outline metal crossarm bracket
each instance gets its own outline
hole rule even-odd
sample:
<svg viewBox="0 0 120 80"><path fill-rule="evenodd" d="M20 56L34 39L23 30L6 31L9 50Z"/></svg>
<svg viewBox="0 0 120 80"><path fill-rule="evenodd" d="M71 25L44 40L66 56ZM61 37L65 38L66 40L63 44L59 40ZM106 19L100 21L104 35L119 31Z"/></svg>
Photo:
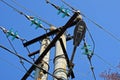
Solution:
<svg viewBox="0 0 120 80"><path fill-rule="evenodd" d="M39 50L37 50L33 52L28 54L29 57L34 56L34 55L39 53ZM72 38L73 40L73 36L69 36L71 37L67 37L66 40L67 41L71 40ZM53 45L53 47L54 47L54 46Z"/></svg>
<svg viewBox="0 0 120 80"><path fill-rule="evenodd" d="M34 56L34 55L39 53L40 51L41 50L37 50L33 52L28 54L29 57ZM67 38L66 37L66 41L68 41L74 38L72 37L74 36L71 36ZM54 46L53 45L53 47L54 47Z"/></svg>
<svg viewBox="0 0 120 80"><path fill-rule="evenodd" d="M26 47L32 44L45 38L48 36L50 36L56 33L61 29L59 28L57 29L56 29L52 31L42 35L43 36L40 36L31 40L26 42L27 43L22 44L25 46L23 47Z"/></svg>
<svg viewBox="0 0 120 80"><path fill-rule="evenodd" d="M26 47L32 44L45 38L48 36L50 36L59 32L60 32L60 30L65 26L58 28L45 34L43 34L43 35L38 37L26 42L27 43L23 43L24 47ZM76 21L72 22L71 23L69 26L69 27L73 26L78 22Z"/></svg>

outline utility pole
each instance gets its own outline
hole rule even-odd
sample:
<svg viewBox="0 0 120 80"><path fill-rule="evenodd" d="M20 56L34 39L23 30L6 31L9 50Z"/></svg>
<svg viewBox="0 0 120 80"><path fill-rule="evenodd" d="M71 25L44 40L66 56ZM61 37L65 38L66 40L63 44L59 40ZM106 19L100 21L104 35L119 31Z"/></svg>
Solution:
<svg viewBox="0 0 120 80"><path fill-rule="evenodd" d="M47 37L45 36L50 36L56 33L58 34L54 37L56 38L53 38L53 39L47 47L38 58L34 63L35 64L40 64L40 61L41 63L43 59L47 54L52 47L55 46L55 43L58 44L55 42L59 41L59 40L63 34L64 34L66 30L76 24L75 20L76 18L79 14L79 12L75 12L73 16L69 19L65 25L59 28L49 32L43 35L38 37L26 42L27 43L23 43L24 47L26 47L36 42L42 40L40 39L44 40L43 39ZM65 72L60 72L59 74L61 74L61 75L58 76L58 74L58 73L56 73L58 70L56 72L57 67L56 69L55 67L54 75L51 75L49 72L49 76L50 75L57 79L58 80L58 77L59 77L63 78L67 78L67 75L65 74L66 72L66 61L64 58L61 62L60 60L59 63L63 63L65 67L61 66L60 68L65 68L63 69L64 71ZM32 65L22 78L21 80L26 80L35 68L35 65ZM64 35L63 40L63 44L65 42L66 44L66 38ZM56 62L54 63L58 63L57 60L57 59L53 60ZM58 66L59 68L59 65L56 64L56 67ZM64 77L62 76L64 75L66 76ZM62 50L61 52L63 53ZM60 73L65 73L63 74ZM55 76L56 74L57 76Z"/></svg>
<svg viewBox="0 0 120 80"><path fill-rule="evenodd" d="M56 48L54 62L55 66L54 71L54 76L56 76L61 79L66 80L67 80L67 73L66 68L67 64L63 51L59 40L58 40L55 45ZM65 33L60 37L63 41L63 43L66 49L66 37ZM54 80L56 80L55 77Z"/></svg>
<svg viewBox="0 0 120 80"><path fill-rule="evenodd" d="M47 71L49 70L49 63L50 51L49 51L43 59L38 65L40 67ZM47 75L44 71L37 68L35 70L35 80L47 80L48 74ZM49 44L50 43L50 39L48 38L46 38L42 40L41 45L40 54L40 56Z"/></svg>

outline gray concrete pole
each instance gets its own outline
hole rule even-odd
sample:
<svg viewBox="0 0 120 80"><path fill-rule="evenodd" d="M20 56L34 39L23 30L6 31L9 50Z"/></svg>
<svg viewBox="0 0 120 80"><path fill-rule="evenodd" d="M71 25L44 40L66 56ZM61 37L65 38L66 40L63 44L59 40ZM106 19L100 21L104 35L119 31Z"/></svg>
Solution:
<svg viewBox="0 0 120 80"><path fill-rule="evenodd" d="M67 80L67 70L66 72L67 63L63 52L60 44L59 40L58 40L55 45L56 48L54 62L55 66L54 73L53 72L54 76L58 76L56 77L61 78L64 80ZM61 37L65 46L66 49L66 36L64 33ZM55 77L54 80L56 80Z"/></svg>
<svg viewBox="0 0 120 80"><path fill-rule="evenodd" d="M40 65L39 63L38 66L43 68L44 70L48 71L49 69L49 62L50 50L43 59L41 63L40 61ZM35 80L47 80L47 76L49 75L46 74L41 70L37 68L36 67L35 74ZM42 53L46 48L49 44L50 43L50 39L48 38L44 39L43 39L41 44L40 55L42 54Z"/></svg>

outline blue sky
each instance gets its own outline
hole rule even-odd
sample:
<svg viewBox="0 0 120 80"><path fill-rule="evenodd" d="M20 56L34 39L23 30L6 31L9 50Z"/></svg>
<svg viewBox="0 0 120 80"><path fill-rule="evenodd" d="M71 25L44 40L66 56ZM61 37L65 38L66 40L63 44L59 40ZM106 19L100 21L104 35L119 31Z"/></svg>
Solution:
<svg viewBox="0 0 120 80"><path fill-rule="evenodd" d="M120 48L120 42L113 38L104 31L99 28L94 24L84 17L83 16L83 20L87 23L86 24L90 31L94 39L95 43L95 54L92 59L92 61L97 80L103 80L100 76L99 77L100 73L111 68L113 72L117 70L117 69L113 68L112 66L116 67L120 61L120 56L119 52ZM120 4L119 6L120 1L118 0L98 0L100 1L92 0L93 1L85 0L66 0L66 2L68 2L77 9L84 14L99 24L108 31L115 35L118 38L120 38L119 28L120 10L119 11ZM9 7L0 1L0 26L2 26L9 30L9 29L13 28L13 31L17 31L20 36L25 39L30 40L41 35L46 32L42 30L44 29L35 29L36 26L30 26L31 22L29 21L23 16L19 14ZM36 14L41 17L41 18L54 25L57 27L63 26L69 19L69 17L62 18L62 14L58 15L57 14L58 11L51 6L45 3L45 0L23 0L13 0L16 1L33 12L28 12L28 11L18 6L10 0L4 0L19 10L29 15L34 16ZM1 63L0 69L1 73L0 74L0 80L8 80L6 79L15 80L20 80L25 73L24 69L21 65L18 58L15 56L10 54L6 51L0 48L0 65ZM80 46L77 49L74 61L75 65L74 67L75 77L77 77L73 80L93 80L93 77L91 72L90 69L89 63L85 54L84 56L82 53L81 47L83 46L83 41ZM27 50L23 47L22 43L20 40L14 39L16 40L12 41L13 44L18 53L31 61L33 61L27 56L28 54ZM6 37L2 31L1 29L0 32L0 44L12 50L12 49ZM72 41L67 42L67 49L69 56L71 55L73 46L72 43L74 41L70 40ZM31 52L39 49L40 47L39 43L32 44L34 45L29 46L29 48ZM53 64L54 48L52 48L51 53L51 57L50 66L51 66L50 70L51 74L54 67ZM50 1L56 4L56 5L63 6L67 7L59 0L52 0ZM91 46L92 47L93 45L87 31L86 37L87 41ZM72 34L75 28L71 28L66 31L71 34ZM29 63L25 62L24 63L28 70L31 65ZM44 23L43 24L46 28L50 27ZM31 78L27 79L30 80L34 80ZM106 61L102 61L101 59L102 58L102 59ZM19 71L18 67L19 68L21 69ZM99 58L98 56L100 56L101 58ZM11 39L11 37L8 38ZM109 63L110 65L107 64Z"/></svg>

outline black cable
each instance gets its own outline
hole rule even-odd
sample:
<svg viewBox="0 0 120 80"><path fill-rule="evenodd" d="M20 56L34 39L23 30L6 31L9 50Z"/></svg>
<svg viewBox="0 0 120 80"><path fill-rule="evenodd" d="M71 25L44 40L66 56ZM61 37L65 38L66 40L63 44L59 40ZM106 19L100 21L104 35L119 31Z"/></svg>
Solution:
<svg viewBox="0 0 120 80"><path fill-rule="evenodd" d="M17 54L5 47L0 44L0 47L5 50L18 57L19 58L20 58L25 61L33 65L39 69L43 70L44 72L57 79L57 80L61 80L61 79L48 72L42 68L35 64L31 62L25 58L18 54Z"/></svg>

